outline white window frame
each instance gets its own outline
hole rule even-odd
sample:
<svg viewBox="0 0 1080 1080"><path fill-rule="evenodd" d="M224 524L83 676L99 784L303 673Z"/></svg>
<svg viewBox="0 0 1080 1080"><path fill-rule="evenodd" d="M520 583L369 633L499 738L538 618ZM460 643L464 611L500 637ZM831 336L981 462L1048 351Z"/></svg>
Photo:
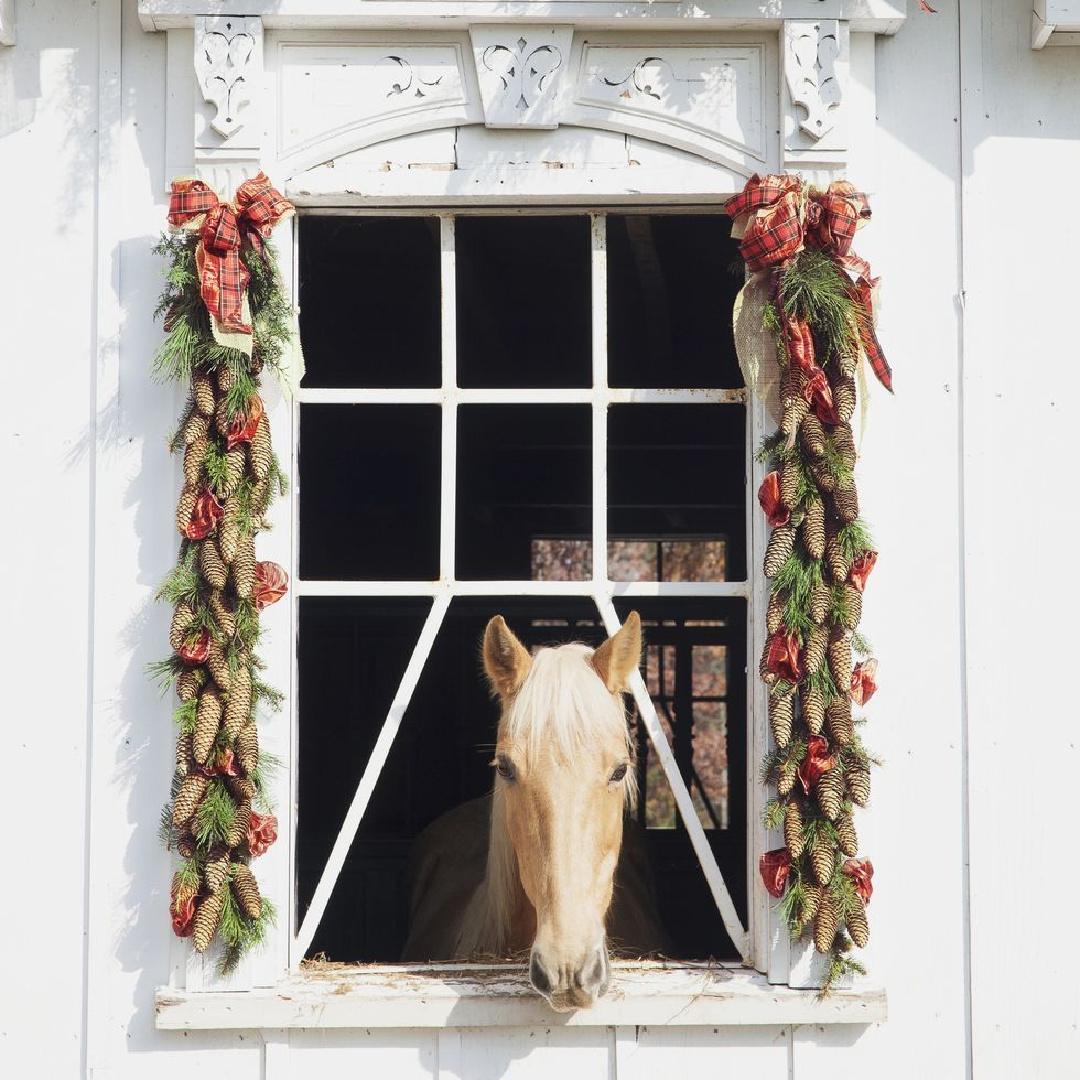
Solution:
<svg viewBox="0 0 1080 1080"><path fill-rule="evenodd" d="M434 389L304 388L270 405L278 453L291 463L292 491L278 508L279 524L267 555L290 567L289 634L277 633L267 656L271 682L287 684L289 732L283 740L280 720L270 720L267 744L283 757L280 790L288 793L288 805L279 808L280 841L258 867L265 891L279 901L280 926L269 948L251 958L226 982L215 976L211 956L187 955L185 989L161 989L157 996L157 1027L171 1029L239 1028L477 1026L550 1023L554 1014L531 987L520 965L331 965L325 969L301 966L452 597L475 595L591 597L609 634L619 627L614 598L668 596L741 597L747 599L747 866L749 926L743 927L640 674L634 678L633 696L666 775L725 928L742 954L743 963L615 962L615 989L594 1007L571 1015L570 1025L857 1023L885 1019L885 992L875 987L841 988L824 1003L799 985L817 986L812 947L797 957L756 870L759 853L783 842L761 824L766 795L757 770L769 744L765 692L756 672L768 588L760 569L767 533L751 497L765 474L754 453L767 426L760 403L749 401L745 461L747 484L746 549L748 580L706 583L612 582L607 579L607 409L623 403L734 404L746 402L747 392L741 389L614 389L607 386L607 299L606 218L609 213L722 212L723 196L702 205L535 206L529 212L590 217L593 386L581 389L462 389L457 387L454 219L462 214L507 213L496 207L305 207L303 212L361 216L413 214L440 219L442 386ZM442 407L440 579L434 582L302 580L298 571L298 527L302 493L298 466L300 408L304 404L436 404ZM456 409L463 404L511 404L525 402L590 404L592 411L593 578L578 582L454 580L457 443ZM298 769L297 642L299 602L311 596L430 596L433 602L302 923L292 934L297 902L294 864ZM297 222L277 238L283 271L294 305L299 300Z"/></svg>

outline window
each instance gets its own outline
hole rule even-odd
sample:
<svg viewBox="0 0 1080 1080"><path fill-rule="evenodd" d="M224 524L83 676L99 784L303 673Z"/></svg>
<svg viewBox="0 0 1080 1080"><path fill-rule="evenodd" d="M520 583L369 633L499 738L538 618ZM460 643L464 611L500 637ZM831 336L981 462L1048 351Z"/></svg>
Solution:
<svg viewBox="0 0 1080 1080"><path fill-rule="evenodd" d="M633 716L641 794L638 816L653 857L661 908L676 957L739 960L747 922L747 646L748 424L730 331L737 253L725 217L712 213L385 216L307 214L298 223L301 326L307 370L297 402L298 814L295 833L298 958L320 952L337 961L397 961L407 930L406 864L412 839L442 812L491 790L490 756L497 715L480 677L477 645L487 618L499 611L527 645L576 638L597 644L631 608L642 613L648 650Z"/></svg>

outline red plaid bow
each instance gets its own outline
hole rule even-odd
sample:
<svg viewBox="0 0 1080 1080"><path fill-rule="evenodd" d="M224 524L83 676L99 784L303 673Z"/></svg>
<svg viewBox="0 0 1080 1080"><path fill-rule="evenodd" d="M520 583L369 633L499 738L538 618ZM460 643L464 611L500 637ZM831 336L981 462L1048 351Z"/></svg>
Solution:
<svg viewBox="0 0 1080 1080"><path fill-rule="evenodd" d="M176 229L197 229L200 241L196 256L202 298L218 328L224 332L251 335L251 327L244 319L243 302L250 276L240 257L241 242L244 237L260 253L275 224L293 212L293 207L270 183L264 173L240 184L234 203L225 203L202 181L193 178L173 181L168 221Z"/></svg>
<svg viewBox="0 0 1080 1080"><path fill-rule="evenodd" d="M867 198L846 181L833 182L825 192L811 188L805 192L799 176L753 174L743 191L726 202L725 210L733 220L748 214L754 215L747 226L740 247L748 269L755 273L766 269L781 270L804 246L826 252L852 277L851 294L856 306L858 331L862 345L876 377L892 392L892 372L879 343L873 323L872 290L876 282L867 261L850 252L859 220L870 219L871 212ZM793 358L803 367L802 356L797 353ZM791 338L790 328L785 321L785 336Z"/></svg>

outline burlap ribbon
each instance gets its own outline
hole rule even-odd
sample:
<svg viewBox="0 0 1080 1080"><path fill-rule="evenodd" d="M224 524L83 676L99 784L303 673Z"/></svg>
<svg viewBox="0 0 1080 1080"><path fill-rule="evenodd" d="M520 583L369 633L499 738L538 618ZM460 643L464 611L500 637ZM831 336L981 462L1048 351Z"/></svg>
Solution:
<svg viewBox="0 0 1080 1080"><path fill-rule="evenodd" d="M241 246L244 240L261 255L274 226L294 213L294 207L271 184L264 173L239 185L234 202L222 202L211 188L201 180L186 177L172 182L168 224L176 231L195 232L200 239L195 253L202 298L210 315L214 337L222 345L238 349L250 357L252 350L252 326L247 291L250 275L240 256Z"/></svg>

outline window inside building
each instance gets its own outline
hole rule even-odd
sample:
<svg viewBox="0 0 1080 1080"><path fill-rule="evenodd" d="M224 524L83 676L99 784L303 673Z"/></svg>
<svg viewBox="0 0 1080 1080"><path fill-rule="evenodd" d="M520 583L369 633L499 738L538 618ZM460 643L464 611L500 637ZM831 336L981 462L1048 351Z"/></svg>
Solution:
<svg viewBox="0 0 1080 1080"><path fill-rule="evenodd" d="M686 821L638 706L628 699L640 792L636 818L647 840L662 918L677 958L738 960L691 838L702 833L745 926L747 901L747 416L728 315L740 283L728 221L717 212L531 215L305 215L299 223L301 331L307 369L297 400L298 810L295 851L299 922L314 925L306 952L338 961L398 961L408 929L407 862L413 839L441 814L492 789L491 757L498 715L479 668L479 644L486 621L499 612L528 647L577 639L597 646L606 636L602 605L641 613L646 643L641 675L695 814ZM354 837L339 834L358 797L363 805Z"/></svg>

